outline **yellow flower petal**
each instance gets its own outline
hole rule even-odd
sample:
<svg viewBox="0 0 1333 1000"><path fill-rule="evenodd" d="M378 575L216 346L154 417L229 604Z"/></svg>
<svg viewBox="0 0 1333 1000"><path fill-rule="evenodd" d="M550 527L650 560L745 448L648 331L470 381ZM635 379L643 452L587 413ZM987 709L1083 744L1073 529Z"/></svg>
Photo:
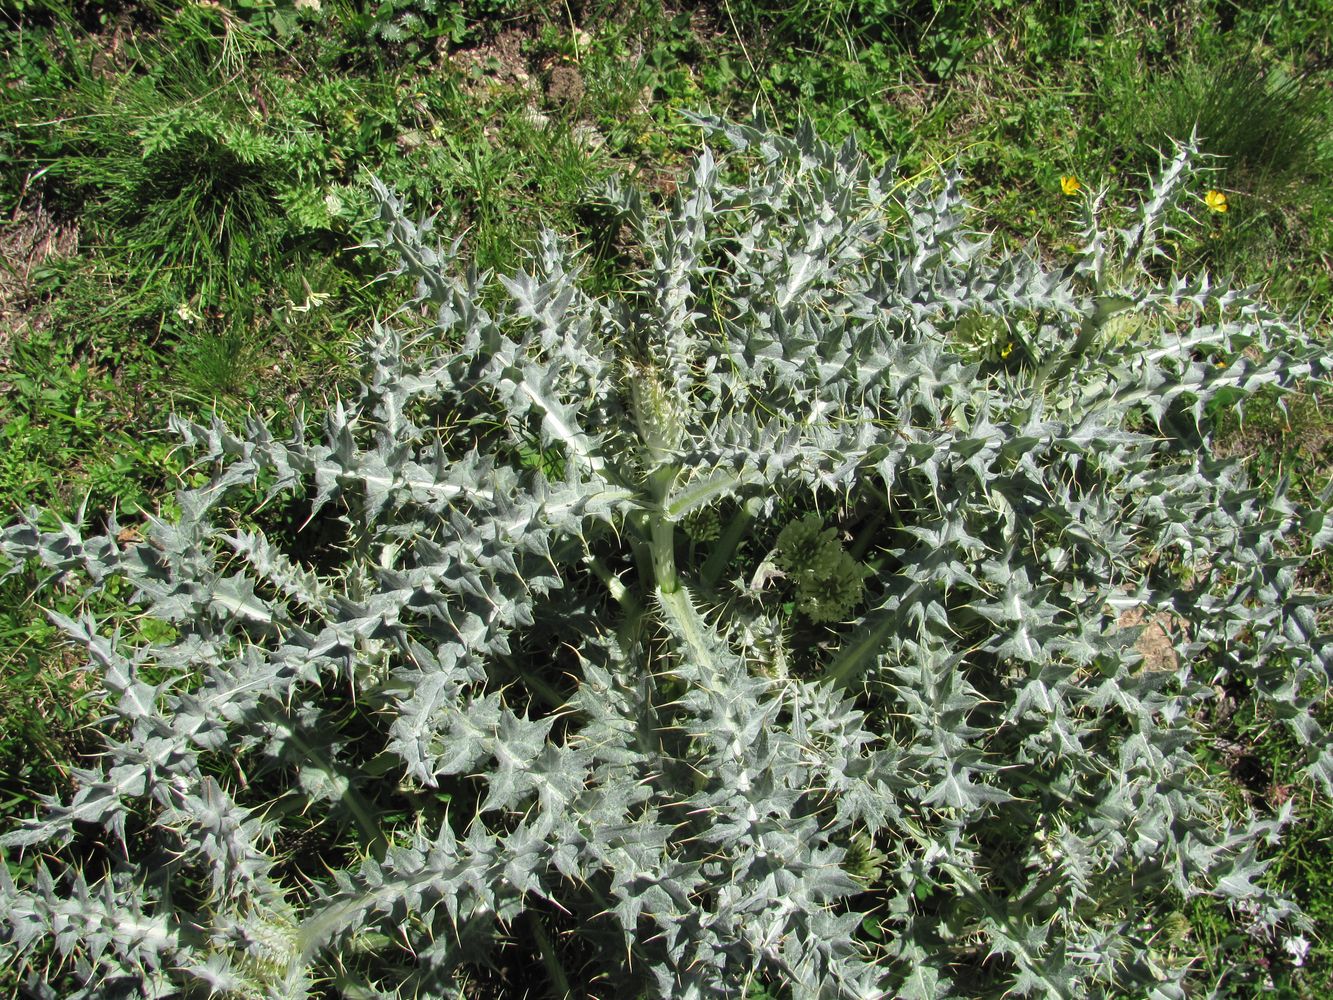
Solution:
<svg viewBox="0 0 1333 1000"><path fill-rule="evenodd" d="M1081 190L1082 184L1075 175L1062 175L1060 179L1061 189L1065 195L1070 196L1077 194Z"/></svg>
<svg viewBox="0 0 1333 1000"><path fill-rule="evenodd" d="M1205 195L1204 200L1206 205L1211 211L1219 213L1225 213L1228 209L1228 203L1227 196L1222 192L1215 190L1209 190Z"/></svg>
<svg viewBox="0 0 1333 1000"><path fill-rule="evenodd" d="M1003 348L1000 353L1001 358L1008 358L1012 352L1015 344L1010 340Z"/></svg>

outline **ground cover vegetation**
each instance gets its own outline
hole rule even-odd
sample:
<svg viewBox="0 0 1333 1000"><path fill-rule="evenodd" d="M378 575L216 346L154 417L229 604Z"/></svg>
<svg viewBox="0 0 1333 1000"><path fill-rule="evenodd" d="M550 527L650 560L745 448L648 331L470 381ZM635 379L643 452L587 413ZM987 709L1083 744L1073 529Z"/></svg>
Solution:
<svg viewBox="0 0 1333 1000"><path fill-rule="evenodd" d="M1105 219L1121 225L1172 139L1197 134L1200 191L1162 236L1147 277L1204 269L1261 286L1266 299L1319 339L1330 318L1329 7L1326 2L1146 5L1131 15L1102 3L730 3L680 11L651 4L394 3L4 6L5 88L0 94L0 193L6 202L0 294L0 500L6 515L31 504L96 523L114 509L133 535L176 487L204 484L163 428L171 411L204 423L215 410L239 427L251 411L282 435L292 429L288 406L356 395L356 344L412 290L377 278L393 261L372 246L383 234L368 176L378 174L413 206L440 212L440 230L461 235L458 259L512 274L545 224L583 245L584 287L593 298L625 290L653 252L606 195L608 177L654 204L669 202L700 146L700 132L680 112L703 108L742 118L758 107L791 133L801 118L832 142L854 133L872 161L896 155L905 183L955 162L975 211L966 224L993 232L1000 247L1030 238L1050 267L1080 247L1080 212L1103 186ZM3 659L4 808L13 821L32 814L40 793L71 793L73 771L102 748L86 725L102 712L91 695L98 686L38 607L122 625L142 643L167 638L142 621L125 584L34 594L30 573L4 582ZM1296 899L1315 920L1333 917L1327 803L1298 775L1308 752L1245 683L1231 682L1194 721L1209 728L1191 751L1238 815L1293 811L1263 883ZM1151 932L1165 964L1192 959L1191 987L1223 996L1321 996L1333 987L1329 944L1313 933L1268 934L1231 901L1208 896L1174 899ZM1253 482L1301 507L1317 507L1329 477L1330 434L1316 383L1290 393L1219 391L1204 414L1215 454L1243 459ZM803 511L791 509L785 545L771 538L777 573L819 557L833 576L792 580L787 612L810 624L853 616L858 568ZM955 325L953 348L982 366L1016 366L1033 346L972 315ZM339 539L313 540L303 510L291 504L256 514L251 527L316 550ZM1297 589L1328 593L1328 556L1318 544L1294 571ZM724 522L706 508L693 513L688 551L705 553ZM535 439L521 461L554 474L562 453ZM1140 317L1119 317L1124 344L1162 332ZM1186 642L1170 617L1150 622L1147 636ZM843 847L873 856L883 848L872 839Z"/></svg>

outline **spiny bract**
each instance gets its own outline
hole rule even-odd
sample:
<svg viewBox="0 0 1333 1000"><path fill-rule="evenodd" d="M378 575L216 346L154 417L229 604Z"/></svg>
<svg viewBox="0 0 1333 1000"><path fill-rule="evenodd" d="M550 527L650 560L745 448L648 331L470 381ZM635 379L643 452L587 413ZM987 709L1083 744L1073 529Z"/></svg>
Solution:
<svg viewBox="0 0 1333 1000"><path fill-rule="evenodd" d="M667 213L618 188L607 193L617 224L637 232L649 261L628 295L591 297L564 242L546 234L525 271L504 278L467 271L381 186L386 245L417 284L417 307L368 343L360 390L285 441L264 426L175 425L212 476L136 533L23 520L0 534L8 562L95 590L120 577L133 595L125 625L51 615L100 676L106 704L105 755L73 773L73 795L2 839L11 866L0 877L2 944L40 996L435 997L485 974L496 991L584 989L593 996L738 997L757 984L789 997L1182 997L1186 956L1154 947L1158 928L1191 896L1243 901L1268 924L1300 917L1255 880L1283 821L1227 807L1195 759L1218 686L1247 694L1304 740L1312 776L1328 790L1333 761L1311 704L1329 682L1329 644L1296 580L1297 536L1326 545L1333 521L1252 489L1238 467L1210 456L1209 403L1328 373L1329 357L1249 294L1212 287L1205 277L1156 281L1159 236L1197 186L1186 148L1168 164L1128 228L1104 228L1089 197L1082 253L1059 271L970 233L956 175L909 184L813 137L699 119L707 135L736 147L722 163L706 150ZM815 529L826 567L785 566L807 586L837 578L836 613L800 615L773 561L791 523ZM1150 670L1123 615L1170 616L1171 662ZM274 510L334 541L261 530ZM720 530L687 538L681 522L718 510ZM488 962L540 982L498 981Z"/></svg>

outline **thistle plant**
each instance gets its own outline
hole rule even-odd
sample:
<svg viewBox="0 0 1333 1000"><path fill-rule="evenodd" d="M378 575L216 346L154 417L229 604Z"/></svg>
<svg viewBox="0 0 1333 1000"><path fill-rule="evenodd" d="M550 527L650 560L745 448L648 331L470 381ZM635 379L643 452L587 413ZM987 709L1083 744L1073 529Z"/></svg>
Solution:
<svg viewBox="0 0 1333 1000"><path fill-rule="evenodd" d="M1160 927L1194 896L1237 902L1270 926L1303 918L1263 884L1264 854L1287 820L1230 803L1199 763L1219 689L1244 698L1303 738L1311 782L1329 792L1333 754L1312 710L1329 682L1329 643L1296 576L1301 544L1326 545L1333 519L1250 487L1241 468L1210 455L1210 408L1263 387L1328 376L1329 357L1248 292L1215 288L1206 277L1150 278L1162 229L1197 196L1188 147L1167 164L1128 227L1106 226L1089 195L1081 254L1057 271L972 233L956 174L910 184L812 136L699 119L707 138L732 147L720 161L707 148L665 212L618 188L606 198L644 245L648 263L629 295L590 296L568 243L546 234L524 269L503 277L469 270L381 185L385 244L416 285L415 303L369 340L358 390L283 439L263 425L174 423L206 479L144 525L47 525L35 513L0 534L8 564L92 592L122 580L137 616L133 629L53 614L105 691L105 755L75 771L72 795L0 838L10 870L0 877L2 946L38 996L447 997L496 966L530 971L533 989L592 996L735 997L758 985L785 997L1183 997L1188 957L1155 949ZM1175 667L1148 669L1129 613L1171 616ZM978 329L1002 333L1010 351L972 351ZM302 532L264 530L266 520L306 522Z"/></svg>

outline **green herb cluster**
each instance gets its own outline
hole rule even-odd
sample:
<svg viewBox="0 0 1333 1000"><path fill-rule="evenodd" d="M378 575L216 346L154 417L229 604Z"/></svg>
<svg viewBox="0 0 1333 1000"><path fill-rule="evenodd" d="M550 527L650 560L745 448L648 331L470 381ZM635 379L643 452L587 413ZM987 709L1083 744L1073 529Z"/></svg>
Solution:
<svg viewBox="0 0 1333 1000"><path fill-rule="evenodd" d="M823 518L812 512L787 525L778 536L775 562L795 588L796 608L813 622L820 623L839 621L847 617L861 600L869 568L861 565L841 546L835 529L824 527Z"/></svg>

